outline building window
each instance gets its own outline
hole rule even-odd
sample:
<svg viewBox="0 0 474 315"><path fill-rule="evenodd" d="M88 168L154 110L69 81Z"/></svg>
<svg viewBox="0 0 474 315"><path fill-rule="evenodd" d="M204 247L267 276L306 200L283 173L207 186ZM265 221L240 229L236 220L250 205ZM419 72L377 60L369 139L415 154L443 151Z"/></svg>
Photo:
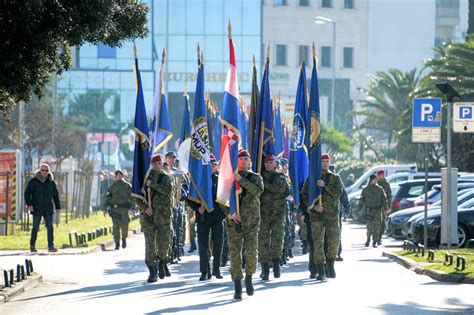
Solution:
<svg viewBox="0 0 474 315"><path fill-rule="evenodd" d="M287 5L287 0L274 0L274 4L277 6L283 6Z"/></svg>
<svg viewBox="0 0 474 315"><path fill-rule="evenodd" d="M307 66L308 66L309 62L310 47L306 45L300 45L298 48L298 58L299 62L298 65L301 65L303 61L302 58L302 52L304 49L304 54L305 58L304 61Z"/></svg>
<svg viewBox="0 0 474 315"><path fill-rule="evenodd" d="M354 0L344 0L344 9L354 9Z"/></svg>
<svg viewBox="0 0 474 315"><path fill-rule="evenodd" d="M103 44L99 44L98 49L98 58L116 58L116 48L108 46Z"/></svg>
<svg viewBox="0 0 474 315"><path fill-rule="evenodd" d="M299 0L299 6L306 7L310 6L309 5L309 0Z"/></svg>
<svg viewBox="0 0 474 315"><path fill-rule="evenodd" d="M354 67L353 62L353 52L355 50L351 47L344 47L343 50L343 67L346 68L352 68Z"/></svg>
<svg viewBox="0 0 474 315"><path fill-rule="evenodd" d="M286 66L287 64L287 45L283 45L277 44L276 47L276 65L281 66Z"/></svg>
<svg viewBox="0 0 474 315"><path fill-rule="evenodd" d="M321 7L326 8L332 8L333 6L332 0L321 0Z"/></svg>
<svg viewBox="0 0 474 315"><path fill-rule="evenodd" d="M331 52L332 48L329 46L322 46L321 49L320 61L321 67L331 67L332 62L331 61Z"/></svg>

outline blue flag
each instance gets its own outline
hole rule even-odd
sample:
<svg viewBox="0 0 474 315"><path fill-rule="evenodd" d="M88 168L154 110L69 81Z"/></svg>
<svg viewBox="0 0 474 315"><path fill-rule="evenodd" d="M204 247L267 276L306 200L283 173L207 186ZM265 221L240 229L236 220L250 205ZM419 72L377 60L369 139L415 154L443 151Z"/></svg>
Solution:
<svg viewBox="0 0 474 315"><path fill-rule="evenodd" d="M320 113L319 94L317 70L315 55L313 52L313 67L312 72L310 96L309 113L306 124L308 126L306 136L306 143L308 144L309 152L309 174L308 189L309 187L308 196L308 209L314 208L315 203L322 197L322 188L316 185L316 181L322 178L321 151L321 130Z"/></svg>
<svg viewBox="0 0 474 315"><path fill-rule="evenodd" d="M145 200L144 182L150 165L150 143L148 138L149 132L143 93L141 78L139 70L137 57L135 59L135 63L134 67L136 79L136 90L137 92L134 128L136 135L134 154L133 174L132 183L132 196Z"/></svg>
<svg viewBox="0 0 474 315"><path fill-rule="evenodd" d="M154 101L154 115L152 125L152 143L153 147L152 154L158 153L172 137L171 125L168 113L166 98L165 94L162 91L162 77L163 63L159 73L159 78L157 82Z"/></svg>
<svg viewBox="0 0 474 315"><path fill-rule="evenodd" d="M190 137L191 135L190 115L189 102L189 97L186 92L184 96L185 102L184 111L182 121L180 136L179 143L180 144L186 139Z"/></svg>
<svg viewBox="0 0 474 315"><path fill-rule="evenodd" d="M279 158L283 157L284 151L284 139L282 125L280 109L280 105L279 103L276 109L274 128L275 144L275 156Z"/></svg>
<svg viewBox="0 0 474 315"><path fill-rule="evenodd" d="M189 158L189 168L190 179L192 184L190 188L189 198L194 201L203 205L210 212L214 209L210 160L210 156L209 137L207 121L207 113L206 104L204 98L204 64L200 62L199 65L196 87L194 117L191 133L191 152Z"/></svg>
<svg viewBox="0 0 474 315"><path fill-rule="evenodd" d="M270 94L269 81L269 57L267 57L264 74L263 76L257 112L257 118L255 124L256 132L252 150L253 154L252 159L252 163L253 171L260 174L262 170L263 157L269 154L275 154L274 145L273 122L273 112Z"/></svg>
<svg viewBox="0 0 474 315"><path fill-rule="evenodd" d="M301 68L297 91L295 104L295 108L293 120L293 129L291 137L289 168L289 172L292 184L293 194L295 207L299 207L300 203L300 190L308 176L308 158L307 147L305 142L306 138L305 134L306 130L306 123L308 119L308 105L306 85L305 65L303 60Z"/></svg>
<svg viewBox="0 0 474 315"><path fill-rule="evenodd" d="M247 143L248 145L248 133L247 135L248 130L247 125L247 120L244 111L241 106L240 111L240 115L239 124L240 122L239 130L241 131L242 143L242 148L246 150L248 150Z"/></svg>
<svg viewBox="0 0 474 315"><path fill-rule="evenodd" d="M221 142L221 138L222 134L221 129L221 125L218 112L216 112L213 116L214 123L213 134L213 152L215 156L216 160L220 161Z"/></svg>

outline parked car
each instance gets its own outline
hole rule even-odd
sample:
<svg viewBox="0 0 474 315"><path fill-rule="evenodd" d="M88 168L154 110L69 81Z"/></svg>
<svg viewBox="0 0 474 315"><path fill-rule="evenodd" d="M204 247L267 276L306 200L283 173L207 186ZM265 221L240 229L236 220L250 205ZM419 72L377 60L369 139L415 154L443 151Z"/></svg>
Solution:
<svg viewBox="0 0 474 315"><path fill-rule="evenodd" d="M407 223L410 218L421 213L424 213L424 205L401 210L391 214L387 217L386 224L386 231L387 235L392 237L396 239L405 239L407 236ZM467 202L472 202L474 207L474 189L466 189L458 192L457 203L459 207L470 207L470 204L464 204ZM428 205L428 212L441 209L441 200L440 200L432 204Z"/></svg>
<svg viewBox="0 0 474 315"><path fill-rule="evenodd" d="M427 195L428 204L433 204L440 200L441 200L441 185L434 185ZM468 189L474 188L474 181L465 181L462 179L460 179L457 185L457 188L458 192ZM425 202L425 198L424 194L423 194L418 197L414 198L408 198L408 200L412 202L414 207L415 206L424 206Z"/></svg>
<svg viewBox="0 0 474 315"><path fill-rule="evenodd" d="M412 180L403 182L399 184L399 187L393 196L392 201L392 207L391 205L392 213L402 209L408 208L411 202L407 201L407 198L411 198L421 196L425 191L425 179L421 180ZM441 178L435 178L433 179L428 179L428 191L432 189L433 186L441 183Z"/></svg>
<svg viewBox="0 0 474 315"><path fill-rule="evenodd" d="M425 173L423 172L403 172L401 173L396 173L387 177L387 181L391 184L395 184L403 182L409 180L420 179L424 179L425 177ZM428 178L441 178L441 173L437 172L429 172L428 174Z"/></svg>
<svg viewBox="0 0 474 315"><path fill-rule="evenodd" d="M469 208L458 208L458 247L464 247L469 239L474 236L474 207ZM429 212L427 217L428 245L438 246L441 241L441 211L439 210ZM407 223L408 229L408 238L413 241L423 243L424 227L424 216L422 213L411 218Z"/></svg>
<svg viewBox="0 0 474 315"><path fill-rule="evenodd" d="M364 173L360 178L358 178L354 184L346 188L348 194L355 192L360 191L367 185L370 175L375 174L378 170L383 169L385 172L386 177L390 176L396 173L402 173L411 172L416 173L417 169L416 165L382 165L376 166L371 168Z"/></svg>

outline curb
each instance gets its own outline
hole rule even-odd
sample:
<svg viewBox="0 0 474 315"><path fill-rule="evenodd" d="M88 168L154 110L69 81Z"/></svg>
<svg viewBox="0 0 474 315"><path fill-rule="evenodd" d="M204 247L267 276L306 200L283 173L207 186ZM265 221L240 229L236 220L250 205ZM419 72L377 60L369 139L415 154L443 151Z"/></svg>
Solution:
<svg viewBox="0 0 474 315"><path fill-rule="evenodd" d="M5 288L0 291L0 305L9 301L13 298L23 293L32 289L42 282L42 274L34 273L25 280L21 282L15 283L13 287Z"/></svg>
<svg viewBox="0 0 474 315"><path fill-rule="evenodd" d="M42 252L35 253L31 253L28 251L12 253L4 256L43 256L66 255L83 255L97 252L106 251L106 248L114 245L114 239L105 241L104 241L91 247L77 248L72 248L60 249L55 253L50 253L46 251ZM129 233L135 234L139 234L141 232L141 228L139 227L134 229L129 230ZM2 255L0 250L0 252L0 258Z"/></svg>
<svg viewBox="0 0 474 315"><path fill-rule="evenodd" d="M404 267L413 271L418 274L425 275L430 277L435 280L440 281L456 283L474 284L474 278L470 278L460 275L456 275L445 273L445 272L428 269L423 268L421 264L414 261L408 258L399 255L394 253L384 252L383 251L382 256L393 260Z"/></svg>

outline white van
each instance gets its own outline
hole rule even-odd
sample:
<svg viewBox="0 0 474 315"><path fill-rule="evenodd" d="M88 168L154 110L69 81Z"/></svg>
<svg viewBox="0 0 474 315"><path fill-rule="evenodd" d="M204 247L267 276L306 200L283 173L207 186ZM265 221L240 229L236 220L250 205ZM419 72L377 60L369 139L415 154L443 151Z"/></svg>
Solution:
<svg viewBox="0 0 474 315"><path fill-rule="evenodd" d="M358 178L354 184L346 188L347 194L351 193L356 192L361 190L367 185L370 175L375 174L378 170L383 169L385 172L385 176L387 177L397 173L417 173L417 165L378 165L380 166L375 166L371 168L367 171L359 178Z"/></svg>

